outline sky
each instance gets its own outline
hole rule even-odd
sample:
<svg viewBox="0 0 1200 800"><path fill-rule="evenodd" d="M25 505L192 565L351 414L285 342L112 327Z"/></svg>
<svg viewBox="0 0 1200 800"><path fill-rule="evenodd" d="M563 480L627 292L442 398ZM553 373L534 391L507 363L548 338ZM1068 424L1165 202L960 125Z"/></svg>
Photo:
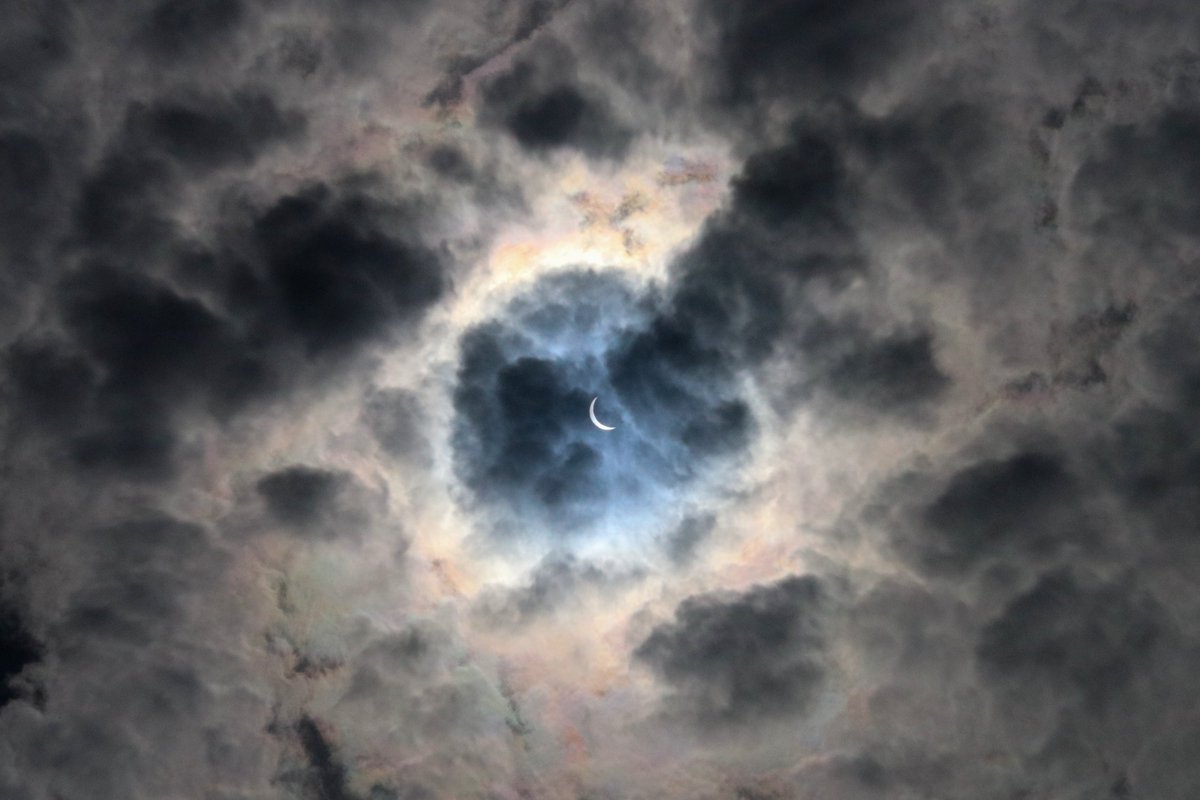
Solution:
<svg viewBox="0 0 1200 800"><path fill-rule="evenodd" d="M1200 237L1200 7L1185 0L266 0L0 0L0 614L0 797L16 800L1191 800L1200 793Z"/></svg>

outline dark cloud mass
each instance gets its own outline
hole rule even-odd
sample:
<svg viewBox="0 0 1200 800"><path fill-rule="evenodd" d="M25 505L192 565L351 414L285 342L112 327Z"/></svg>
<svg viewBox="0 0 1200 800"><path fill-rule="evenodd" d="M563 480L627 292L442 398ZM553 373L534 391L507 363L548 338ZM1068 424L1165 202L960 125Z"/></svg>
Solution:
<svg viewBox="0 0 1200 800"><path fill-rule="evenodd" d="M236 30L245 13L242 3L237 0L183 0L179 3L165 0L154 5L144 16L136 36L140 45L156 58L165 61L202 53Z"/></svg>
<svg viewBox="0 0 1200 800"><path fill-rule="evenodd" d="M743 113L742 122L758 123L763 108L777 102L794 102L799 98L822 98L857 89L866 82L884 80L913 37L913 29L922 18L919 6L909 0L888 0L884 2L823 0L772 0L753 4L727 3L714 0L698 4L696 23L708 57L698 63L708 73L712 103L735 120ZM936 4L925 12L932 17L938 13Z"/></svg>
<svg viewBox="0 0 1200 800"><path fill-rule="evenodd" d="M271 514L282 522L303 526L317 520L335 501L345 477L330 471L298 466L285 469L262 478L257 484L257 490L264 499Z"/></svg>
<svg viewBox="0 0 1200 800"><path fill-rule="evenodd" d="M632 141L632 132L618 117L602 90L579 82L575 76L575 61L569 50L559 43L544 37L508 71L490 80L482 89L482 117L485 122L503 128L525 149L538 153L571 146L595 157L620 158Z"/></svg>
<svg viewBox="0 0 1200 800"><path fill-rule="evenodd" d="M295 136L302 130L304 118L299 113L281 111L269 95L253 92L241 92L229 98L185 97L164 100L148 106L135 104L130 107L126 121L128 138L141 153L158 151L193 169L203 170L229 165L250 163L262 148L274 142Z"/></svg>
<svg viewBox="0 0 1200 800"><path fill-rule="evenodd" d="M1200 7L1182 0L943 2L836 0L352 0L117 0L95 3L0 1L0 799L400 800L853 800L875 798L1191 800L1200 796L1200 720L1193 694L1200 663L1200 158Z"/></svg>
<svg viewBox="0 0 1200 800"><path fill-rule="evenodd" d="M633 654L653 668L674 691L669 700L680 714L698 716L703 724L755 723L775 715L803 712L812 704L825 673L825 594L819 582L811 577L791 577L773 585L756 587L733 597L704 596L689 598L677 608L674 621L656 628Z"/></svg>
<svg viewBox="0 0 1200 800"><path fill-rule="evenodd" d="M267 281L276 294L286 323L310 353L345 350L382 333L388 325L419 312L440 297L446 284L438 254L410 234L388 231L380 221L401 215L400 209L385 208L368 196L356 195L340 198L322 186L282 199L255 221L254 235L265 256Z"/></svg>
<svg viewBox="0 0 1200 800"><path fill-rule="evenodd" d="M346 767L337 760L330 744L314 720L307 716L296 722L296 735L311 766L311 774L306 783L308 790L312 796L324 800L348 800L355 796L348 792L346 785Z"/></svg>
<svg viewBox="0 0 1200 800"><path fill-rule="evenodd" d="M921 533L919 561L932 572L964 570L982 559L1011 557L1014 548L1023 556L1047 555L1080 539L1084 532L1077 514L1072 517L1072 507L1078 500L1073 482L1060 457L1032 450L999 460L975 463L950 478L942 492L922 509L919 521Z"/></svg>
<svg viewBox="0 0 1200 800"><path fill-rule="evenodd" d="M37 663L42 655L42 647L26 628L20 616L13 609L5 609L0 615L0 680L3 684L0 688L0 707L21 696L21 692L14 686L14 682L28 665Z"/></svg>
<svg viewBox="0 0 1200 800"><path fill-rule="evenodd" d="M1043 577L1028 592L1014 599L999 618L983 628L977 652L982 666L997 679L1007 681L1048 681L1060 683L1058 697L1064 702L1077 694L1085 708L1099 714L1112 697L1136 681L1140 663L1151 663L1166 633L1160 609L1154 599L1121 582L1106 586L1087 587L1067 572L1054 572Z"/></svg>
<svg viewBox="0 0 1200 800"><path fill-rule="evenodd" d="M41 421L52 436L65 437L72 460L82 466L142 478L168 478L179 441L176 427L198 412L222 421L254 404L277 398L296 388L305 372L309 381L323 381L370 344L382 341L426 310L447 286L442 257L399 226L403 212L359 191L339 192L321 185L282 197L255 218L245 236L246 261L200 251L191 255L208 296L191 294L150 270L137 268L142 256L121 256L121 268L101 261L87 263L65 278L54 292L66 340L44 335L21 339L10 345L7 363L15 396L23 400L21 412ZM104 241L143 236L144 211L130 206L106 221ZM120 194L147 201L140 185L122 186ZM175 238L164 221L153 238Z"/></svg>

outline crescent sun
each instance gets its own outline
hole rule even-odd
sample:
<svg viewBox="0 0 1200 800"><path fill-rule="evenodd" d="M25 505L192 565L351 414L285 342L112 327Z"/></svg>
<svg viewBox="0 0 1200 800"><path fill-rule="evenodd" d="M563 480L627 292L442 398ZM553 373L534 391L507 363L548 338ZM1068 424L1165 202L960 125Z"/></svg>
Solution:
<svg viewBox="0 0 1200 800"><path fill-rule="evenodd" d="M602 423L598 420L595 414L595 405L598 399L598 396L593 398L589 407L589 417L594 425L601 430L606 431L614 430L615 426L609 426Z"/></svg>

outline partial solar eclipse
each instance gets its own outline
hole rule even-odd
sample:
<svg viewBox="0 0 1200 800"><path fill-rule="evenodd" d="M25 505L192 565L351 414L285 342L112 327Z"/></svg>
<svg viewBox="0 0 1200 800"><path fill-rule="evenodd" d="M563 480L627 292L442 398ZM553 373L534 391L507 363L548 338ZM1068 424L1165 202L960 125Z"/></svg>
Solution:
<svg viewBox="0 0 1200 800"><path fill-rule="evenodd" d="M614 430L615 426L609 426L599 421L595 413L595 405L599 397L594 397L589 407L589 416L593 425L603 431L610 431Z"/></svg>

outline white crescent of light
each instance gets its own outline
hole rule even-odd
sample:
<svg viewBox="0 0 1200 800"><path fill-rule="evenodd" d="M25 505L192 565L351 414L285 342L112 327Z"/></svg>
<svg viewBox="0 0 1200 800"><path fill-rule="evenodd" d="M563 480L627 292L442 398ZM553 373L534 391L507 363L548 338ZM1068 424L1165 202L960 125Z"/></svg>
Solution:
<svg viewBox="0 0 1200 800"><path fill-rule="evenodd" d="M591 402L589 409L589 417L594 425L601 430L606 431L614 430L614 426L609 426L602 423L598 420L595 414L595 405L599 397L595 397Z"/></svg>

